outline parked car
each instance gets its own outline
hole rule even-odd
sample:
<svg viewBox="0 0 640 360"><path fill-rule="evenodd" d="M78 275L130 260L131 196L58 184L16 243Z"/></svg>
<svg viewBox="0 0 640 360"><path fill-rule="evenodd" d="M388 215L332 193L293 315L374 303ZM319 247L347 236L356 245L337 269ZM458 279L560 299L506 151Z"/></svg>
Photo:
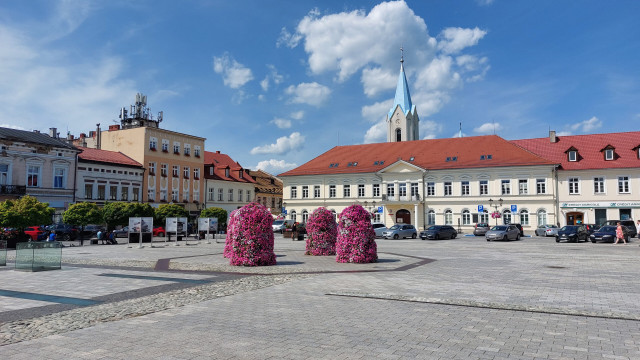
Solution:
<svg viewBox="0 0 640 360"><path fill-rule="evenodd" d="M609 220L604 223L607 225L616 226L619 221L623 226L627 228L629 237L634 239L637 235L637 231L636 226L633 220Z"/></svg>
<svg viewBox="0 0 640 360"><path fill-rule="evenodd" d="M410 237L414 239L417 237L417 231L413 225L407 224L396 224L391 227L385 231L383 231L382 235L386 240L391 238L396 239Z"/></svg>
<svg viewBox="0 0 640 360"><path fill-rule="evenodd" d="M539 225L537 229L535 231L536 236L555 236L557 235L558 227L555 225Z"/></svg>
<svg viewBox="0 0 640 360"><path fill-rule="evenodd" d="M153 236L160 237L164 237L166 233L164 227L160 226L158 227L154 227L153 230Z"/></svg>
<svg viewBox="0 0 640 360"><path fill-rule="evenodd" d="M520 236L523 237L524 235L524 231L522 225L518 223L513 223L509 224L512 225L516 227L520 232Z"/></svg>
<svg viewBox="0 0 640 360"><path fill-rule="evenodd" d="M47 230L56 234L56 240L62 240L67 241L74 240L78 238L79 232L77 228L71 225L65 224L55 224L47 227Z"/></svg>
<svg viewBox="0 0 640 360"><path fill-rule="evenodd" d="M596 230L600 228L600 226L596 224L584 224L584 225L588 232L590 234L594 233Z"/></svg>
<svg viewBox="0 0 640 360"><path fill-rule="evenodd" d="M614 242L616 238L616 232L617 226L608 225L604 225L599 229L589 236L592 243L595 243L599 241L608 242ZM622 228L625 239L625 241L629 241L629 233L627 227L623 226Z"/></svg>
<svg viewBox="0 0 640 360"><path fill-rule="evenodd" d="M98 231L102 231L104 234L106 230L103 226L99 225L86 225L80 232L79 234L85 238L88 238L96 236Z"/></svg>
<svg viewBox="0 0 640 360"><path fill-rule="evenodd" d="M286 228L290 228L294 223L294 220L287 220L281 219L279 220L275 220L272 224L272 228L273 232L278 232L282 233L284 232Z"/></svg>
<svg viewBox="0 0 640 360"><path fill-rule="evenodd" d="M436 239L434 240L443 239L453 239L457 237L457 232L452 226L448 225L433 225L428 228L420 233L420 237L422 240L431 239Z"/></svg>
<svg viewBox="0 0 640 360"><path fill-rule="evenodd" d="M30 237L32 242L33 241L46 240L46 236L44 231L42 227L40 226L33 226L25 228L24 233Z"/></svg>
<svg viewBox="0 0 640 360"><path fill-rule="evenodd" d="M117 238L119 237L123 238L127 238L129 233L129 229L128 226L126 226L120 229L114 230L114 237Z"/></svg>
<svg viewBox="0 0 640 360"><path fill-rule="evenodd" d="M498 240L520 240L520 233L519 229L515 226L511 224L508 225L499 225L495 226L488 231L485 235L487 241Z"/></svg>
<svg viewBox="0 0 640 360"><path fill-rule="evenodd" d="M386 224L378 223L372 223L372 226L374 230L376 237L380 237L384 236L382 235L384 231L388 230L388 228L384 225Z"/></svg>
<svg viewBox="0 0 640 360"><path fill-rule="evenodd" d="M567 225L558 230L558 233L555 238L557 243L562 240L566 240L568 242L578 242L581 240L588 241L590 235L584 225Z"/></svg>
<svg viewBox="0 0 640 360"><path fill-rule="evenodd" d="M475 226L473 233L476 236L483 236L487 233L486 232L490 230L490 227L488 223L477 223Z"/></svg>

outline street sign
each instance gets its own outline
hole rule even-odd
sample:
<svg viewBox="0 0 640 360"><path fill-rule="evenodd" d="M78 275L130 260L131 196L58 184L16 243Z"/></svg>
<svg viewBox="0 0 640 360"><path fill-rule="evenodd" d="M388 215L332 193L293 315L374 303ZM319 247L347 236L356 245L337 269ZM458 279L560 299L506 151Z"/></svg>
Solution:
<svg viewBox="0 0 640 360"><path fill-rule="evenodd" d="M511 211L512 213L516 213L517 211L517 205L511 205Z"/></svg>
<svg viewBox="0 0 640 360"><path fill-rule="evenodd" d="M377 208L377 212L380 213L384 212L383 211L383 207L381 206L380 206Z"/></svg>
<svg viewBox="0 0 640 360"><path fill-rule="evenodd" d="M482 213L484 212L484 208L483 205L478 205L478 213Z"/></svg>

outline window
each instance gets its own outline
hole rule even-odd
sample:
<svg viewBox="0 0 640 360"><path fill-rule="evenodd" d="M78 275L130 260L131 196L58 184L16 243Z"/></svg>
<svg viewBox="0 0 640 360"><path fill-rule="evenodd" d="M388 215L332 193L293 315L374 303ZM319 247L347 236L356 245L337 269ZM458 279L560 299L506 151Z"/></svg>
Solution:
<svg viewBox="0 0 640 360"><path fill-rule="evenodd" d="M444 182L444 196L451 196L452 194L452 183L450 182Z"/></svg>
<svg viewBox="0 0 640 360"><path fill-rule="evenodd" d="M136 187L134 187L132 191L132 201L139 201L139 193L140 189Z"/></svg>
<svg viewBox="0 0 640 360"><path fill-rule="evenodd" d="M227 168L225 170L225 177L228 177L226 178L230 177L230 170L231 169Z"/></svg>
<svg viewBox="0 0 640 360"><path fill-rule="evenodd" d="M394 197L395 195L395 185L393 184L387 184L387 196L390 197Z"/></svg>
<svg viewBox="0 0 640 360"><path fill-rule="evenodd" d="M228 201L233 201L233 196L234 192L233 189L229 189L228 192Z"/></svg>
<svg viewBox="0 0 640 360"><path fill-rule="evenodd" d="M546 179L536 179L536 188L537 194L546 194Z"/></svg>
<svg viewBox="0 0 640 360"><path fill-rule="evenodd" d="M568 154L568 161L573 162L577 161L577 151L569 151Z"/></svg>
<svg viewBox="0 0 640 360"><path fill-rule="evenodd" d="M150 137L149 148L149 149L155 151L157 148L157 139L152 137L151 139Z"/></svg>
<svg viewBox="0 0 640 360"><path fill-rule="evenodd" d="M510 180L501 180L501 194L504 195L508 195L511 193L510 188Z"/></svg>
<svg viewBox="0 0 640 360"><path fill-rule="evenodd" d="M605 192L605 186L604 177L596 177L592 180L594 181L594 194L604 194Z"/></svg>
<svg viewBox="0 0 640 360"><path fill-rule="evenodd" d="M238 191L238 201L241 202L242 202L243 197L244 193L243 195L243 191L244 190L240 189Z"/></svg>
<svg viewBox="0 0 640 360"><path fill-rule="evenodd" d="M160 201L165 201L165 203L168 199L168 193L167 189L161 189L160 192Z"/></svg>
<svg viewBox="0 0 640 360"><path fill-rule="evenodd" d="M435 196L435 183L433 182L428 182L427 185L427 196Z"/></svg>
<svg viewBox="0 0 640 360"><path fill-rule="evenodd" d="M524 226L529 225L529 211L524 209L520 211L520 224Z"/></svg>
<svg viewBox="0 0 640 360"><path fill-rule="evenodd" d="M436 221L436 215L434 210L429 210L427 217L427 224L430 225L435 225Z"/></svg>
<svg viewBox="0 0 640 360"><path fill-rule="evenodd" d="M479 191L480 195L488 195L488 180L480 180L479 183Z"/></svg>
<svg viewBox="0 0 640 360"><path fill-rule="evenodd" d="M489 221L489 215L488 210L485 209L482 213L479 214L479 222L482 223L488 223Z"/></svg>
<svg viewBox="0 0 640 360"><path fill-rule="evenodd" d="M155 190L153 189L148 189L148 200L151 201L155 201Z"/></svg>
<svg viewBox="0 0 640 360"><path fill-rule="evenodd" d="M296 211L291 211L290 214L290 219L294 221L295 223L296 221L297 216Z"/></svg>
<svg viewBox="0 0 640 360"><path fill-rule="evenodd" d="M218 201L223 201L223 190L224 189L220 188L218 190Z"/></svg>
<svg viewBox="0 0 640 360"><path fill-rule="evenodd" d="M336 196L336 185L330 185L329 188L329 197L331 198L335 198Z"/></svg>
<svg viewBox="0 0 640 360"><path fill-rule="evenodd" d="M66 184L66 169L61 167L54 167L54 176L53 187L56 188L61 189L65 188Z"/></svg>
<svg viewBox="0 0 640 360"><path fill-rule="evenodd" d="M214 175L214 168L215 167L211 166L209 168L209 173L210 175Z"/></svg>
<svg viewBox="0 0 640 360"><path fill-rule="evenodd" d="M40 166L38 165L28 165L27 168L27 186L30 187L39 187L40 185L39 181L40 173Z"/></svg>
<svg viewBox="0 0 640 360"><path fill-rule="evenodd" d="M400 183L399 186L399 196L402 197L406 197L407 193L407 188L406 183Z"/></svg>
<svg viewBox="0 0 640 360"><path fill-rule="evenodd" d="M614 150L612 149L606 149L605 152L605 160L614 160Z"/></svg>
<svg viewBox="0 0 640 360"><path fill-rule="evenodd" d="M85 199L92 199L93 197L93 184L85 184Z"/></svg>
<svg viewBox="0 0 640 360"><path fill-rule="evenodd" d="M104 185L98 185L98 194L97 199L100 200L105 200L106 186Z"/></svg>
<svg viewBox="0 0 640 360"><path fill-rule="evenodd" d="M186 156L190 156L191 148L190 149L190 144L184 144L184 155Z"/></svg>
<svg viewBox="0 0 640 360"><path fill-rule="evenodd" d="M365 195L365 185L363 184L358 184L358 197L364 197Z"/></svg>
<svg viewBox="0 0 640 360"><path fill-rule="evenodd" d="M194 178L195 180L199 180L200 176L200 168L194 168L193 173L194 171Z"/></svg>
<svg viewBox="0 0 640 360"><path fill-rule="evenodd" d="M162 177L166 177L168 174L168 165L166 164L161 164L161 175Z"/></svg>
<svg viewBox="0 0 640 360"><path fill-rule="evenodd" d="M580 193L579 186L579 179L577 178L569 178L568 180L569 190L569 194L578 194Z"/></svg>
<svg viewBox="0 0 640 360"><path fill-rule="evenodd" d="M215 193L214 188L209 188L208 190L208 194L207 196L209 201L214 201L215 197Z"/></svg>
<svg viewBox="0 0 640 360"><path fill-rule="evenodd" d="M0 164L0 185L6 185L8 184L9 174L9 165L7 164Z"/></svg>
<svg viewBox="0 0 640 360"><path fill-rule="evenodd" d="M117 186L110 186L110 194L109 196L110 200L117 200L117 196L118 190Z"/></svg>
<svg viewBox="0 0 640 360"><path fill-rule="evenodd" d="M528 193L528 180L524 179L519 179L519 195L527 195Z"/></svg>
<svg viewBox="0 0 640 360"><path fill-rule="evenodd" d="M168 141L163 139L162 142L162 152L168 152L169 143Z"/></svg>
<svg viewBox="0 0 640 360"><path fill-rule="evenodd" d="M510 210L506 209L503 212L503 224L508 225L506 224L510 224L512 221L512 215Z"/></svg>
<svg viewBox="0 0 640 360"><path fill-rule="evenodd" d="M461 193L463 196L468 195L470 195L470 188L469 181L462 181L461 184Z"/></svg>
<svg viewBox="0 0 640 360"><path fill-rule="evenodd" d="M416 198L419 194L419 192L418 183L411 183L411 194L412 198Z"/></svg>
<svg viewBox="0 0 640 360"><path fill-rule="evenodd" d="M471 215L469 210L463 210L462 215L462 224L465 225L470 225L471 223Z"/></svg>
<svg viewBox="0 0 640 360"><path fill-rule="evenodd" d="M304 210L302 214L302 222L305 223L307 222L309 215L307 210Z"/></svg>
<svg viewBox="0 0 640 360"><path fill-rule="evenodd" d="M148 166L149 170L149 175L155 175L156 167L156 163L154 162L149 162Z"/></svg>
<svg viewBox="0 0 640 360"><path fill-rule="evenodd" d="M178 142L174 142L173 146L173 150L174 154L180 154L180 143Z"/></svg>
<svg viewBox="0 0 640 360"><path fill-rule="evenodd" d="M314 198L319 198L320 196L320 187L319 185L315 185L314 188Z"/></svg>
<svg viewBox="0 0 640 360"><path fill-rule="evenodd" d="M176 165L172 166L172 176L175 177L179 177L179 169L180 169L179 165Z"/></svg>
<svg viewBox="0 0 640 360"><path fill-rule="evenodd" d="M184 167L183 168L183 178L188 179L190 174L190 168L186 166Z"/></svg>
<svg viewBox="0 0 640 360"><path fill-rule="evenodd" d="M292 186L290 189L290 198L294 199L297 198L297 188L296 186Z"/></svg>
<svg viewBox="0 0 640 360"><path fill-rule="evenodd" d="M302 186L302 198L309 198L309 187L305 185L306 186Z"/></svg>
<svg viewBox="0 0 640 360"><path fill-rule="evenodd" d="M380 197L380 184L373 184L373 197Z"/></svg>
<svg viewBox="0 0 640 360"><path fill-rule="evenodd" d="M537 215L538 225L546 225L547 223L547 215L546 210L542 209L538 211Z"/></svg>
<svg viewBox="0 0 640 360"><path fill-rule="evenodd" d="M452 225L453 223L453 215L452 211L448 209L447 211L446 209L444 216L445 214L445 225Z"/></svg>
<svg viewBox="0 0 640 360"><path fill-rule="evenodd" d="M347 198L351 196L350 193L350 185L344 185L343 188L343 197Z"/></svg>
<svg viewBox="0 0 640 360"><path fill-rule="evenodd" d="M247 190L246 202L250 202L251 200L251 191L249 190ZM273 207L276 207L274 206L273 205L272 203L272 206Z"/></svg>
<svg viewBox="0 0 640 360"><path fill-rule="evenodd" d="M627 194L630 193L629 182L629 177L625 176L620 176L622 177L618 177L618 189L619 193L623 194Z"/></svg>
<svg viewBox="0 0 640 360"><path fill-rule="evenodd" d="M194 145L194 156L196 157L200 157L200 146L196 145L195 147Z"/></svg>
<svg viewBox="0 0 640 360"><path fill-rule="evenodd" d="M178 190L172 190L172 201L174 202L178 202L179 200L179 194Z"/></svg>

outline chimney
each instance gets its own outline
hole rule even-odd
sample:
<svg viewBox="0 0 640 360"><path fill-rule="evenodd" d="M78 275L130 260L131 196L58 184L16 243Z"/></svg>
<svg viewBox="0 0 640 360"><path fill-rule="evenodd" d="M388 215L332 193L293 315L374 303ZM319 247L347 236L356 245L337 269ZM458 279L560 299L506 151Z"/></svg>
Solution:
<svg viewBox="0 0 640 360"><path fill-rule="evenodd" d="M217 154L220 154L220 151L216 151Z"/></svg>
<svg viewBox="0 0 640 360"><path fill-rule="evenodd" d="M57 138L57 129L53 127L51 128L49 128L49 136L53 138Z"/></svg>
<svg viewBox="0 0 640 360"><path fill-rule="evenodd" d="M67 135L67 140L69 141L73 141L74 139L74 135L70 134Z"/></svg>
<svg viewBox="0 0 640 360"><path fill-rule="evenodd" d="M555 143L557 142L556 131L552 130L550 130L549 133L549 139L551 143Z"/></svg>
<svg viewBox="0 0 640 360"><path fill-rule="evenodd" d="M97 123L96 126L96 149L101 149L101 134L100 123Z"/></svg>

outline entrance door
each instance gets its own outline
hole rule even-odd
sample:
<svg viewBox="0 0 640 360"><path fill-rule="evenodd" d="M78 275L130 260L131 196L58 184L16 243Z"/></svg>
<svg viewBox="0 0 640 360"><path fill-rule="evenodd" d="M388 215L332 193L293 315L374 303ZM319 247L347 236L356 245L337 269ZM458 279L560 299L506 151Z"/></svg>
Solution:
<svg viewBox="0 0 640 360"><path fill-rule="evenodd" d="M567 225L571 225L582 224L583 222L583 213L581 212L571 212L566 214L566 223Z"/></svg>
<svg viewBox="0 0 640 360"><path fill-rule="evenodd" d="M619 219L622 220L630 220L631 218L631 209L619 209L619 215L620 213Z"/></svg>
<svg viewBox="0 0 640 360"><path fill-rule="evenodd" d="M396 222L399 223L407 224L411 224L411 214L408 210L404 209L403 209L396 211Z"/></svg>
<svg viewBox="0 0 640 360"><path fill-rule="evenodd" d="M595 224L600 225L605 223L607 219L606 213L606 209L595 209Z"/></svg>

